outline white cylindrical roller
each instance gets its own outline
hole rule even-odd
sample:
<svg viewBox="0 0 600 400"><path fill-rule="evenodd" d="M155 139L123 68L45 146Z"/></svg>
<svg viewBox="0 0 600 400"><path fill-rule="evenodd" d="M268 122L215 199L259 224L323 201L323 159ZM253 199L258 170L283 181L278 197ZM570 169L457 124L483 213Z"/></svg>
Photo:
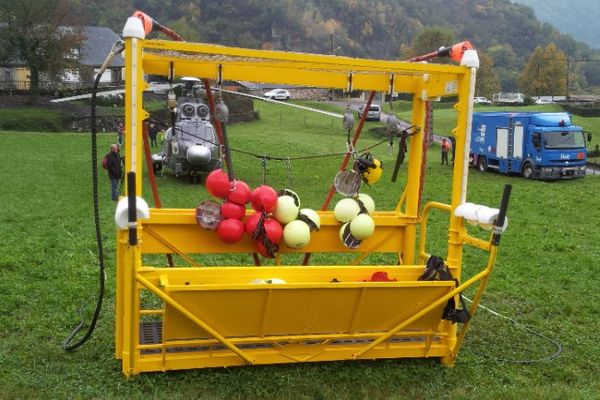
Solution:
<svg viewBox="0 0 600 400"><path fill-rule="evenodd" d="M115 212L115 222L119 229L128 229L128 197L123 197L118 201ZM149 208L148 204L142 197L136 196L137 220L150 218Z"/></svg>

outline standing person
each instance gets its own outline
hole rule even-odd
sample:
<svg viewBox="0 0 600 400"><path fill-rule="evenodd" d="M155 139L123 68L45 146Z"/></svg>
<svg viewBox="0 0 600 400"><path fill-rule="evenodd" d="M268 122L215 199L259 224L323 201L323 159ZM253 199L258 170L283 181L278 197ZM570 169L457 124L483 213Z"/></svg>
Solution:
<svg viewBox="0 0 600 400"><path fill-rule="evenodd" d="M163 129L159 129L159 131L157 135L157 139L160 143L161 146L163 146L164 142L165 135L165 131Z"/></svg>
<svg viewBox="0 0 600 400"><path fill-rule="evenodd" d="M446 165L450 164L448 162L448 152L450 149L450 144L447 138L442 139L441 151L441 155L442 165L446 164Z"/></svg>
<svg viewBox="0 0 600 400"><path fill-rule="evenodd" d="M111 197L113 201L118 201L118 185L122 175L122 169L121 158L119 154L119 146L116 144L112 144L110 148L110 152L106 155L107 161L107 166L108 174L111 184Z"/></svg>
<svg viewBox="0 0 600 400"><path fill-rule="evenodd" d="M117 125L117 136L118 134L117 142L119 146L123 146L124 130L124 126L122 121L119 121Z"/></svg>
<svg viewBox="0 0 600 400"><path fill-rule="evenodd" d="M451 160L454 165L455 155L456 137L453 135L450 136L451 148Z"/></svg>
<svg viewBox="0 0 600 400"><path fill-rule="evenodd" d="M157 125L154 122L150 122L148 126L148 133L150 140L150 146L153 147L157 146L157 139L158 129Z"/></svg>

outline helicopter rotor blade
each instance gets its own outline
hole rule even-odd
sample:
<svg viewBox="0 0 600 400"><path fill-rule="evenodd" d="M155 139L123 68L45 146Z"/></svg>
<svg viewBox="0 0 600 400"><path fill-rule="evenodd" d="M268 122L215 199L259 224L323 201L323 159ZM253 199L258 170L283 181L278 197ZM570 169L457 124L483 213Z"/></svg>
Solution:
<svg viewBox="0 0 600 400"><path fill-rule="evenodd" d="M341 119L344 118L342 114L325 111L300 105L287 102L270 99L255 95L244 93L223 89L216 87L210 87L213 91L217 92L220 90L225 93L251 98L263 101L277 104L294 108L305 110L310 112L314 112Z"/></svg>
<svg viewBox="0 0 600 400"><path fill-rule="evenodd" d="M57 99L50 100L51 103L56 103L67 102L76 100L87 99L92 97L92 93L88 93L88 94L79 95L66 97ZM96 95L99 97L102 96L109 96L119 94L123 94L125 93L125 89L117 89L115 90L114 90L99 92L98 91Z"/></svg>
<svg viewBox="0 0 600 400"><path fill-rule="evenodd" d="M251 98L262 101L281 105L321 114L336 118L342 119L344 114L335 113L300 105L266 98L260 96L228 90L216 87L211 87L215 92L222 91L222 92L234 95ZM50 100L51 103L59 103L91 98L91 93L89 94L85 94ZM108 96L125 93L125 89L117 89L101 92L97 92L97 96Z"/></svg>

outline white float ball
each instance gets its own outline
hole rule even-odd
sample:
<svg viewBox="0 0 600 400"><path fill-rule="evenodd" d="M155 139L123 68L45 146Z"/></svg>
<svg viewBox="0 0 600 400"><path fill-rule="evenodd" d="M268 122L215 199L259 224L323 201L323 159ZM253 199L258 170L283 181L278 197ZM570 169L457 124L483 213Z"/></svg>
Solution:
<svg viewBox="0 0 600 400"><path fill-rule="evenodd" d="M285 195L283 196L279 196L277 200L277 205L275 210L273 213L273 217L282 224L286 224L294 220L298 217L299 208L295 200L292 196Z"/></svg>
<svg viewBox="0 0 600 400"><path fill-rule="evenodd" d="M288 247L295 248L301 248L306 246L310 241L310 230L309 226L305 222L298 220L294 220L286 225L283 231L283 237L284 241Z"/></svg>
<svg viewBox="0 0 600 400"><path fill-rule="evenodd" d="M356 239L360 240L364 240L371 236L374 232L375 228L375 224L373 220L369 215L365 214L360 214L350 222L350 232Z"/></svg>
<svg viewBox="0 0 600 400"><path fill-rule="evenodd" d="M364 206L367 210L369 214L373 214L375 210L375 205L374 201L372 197L364 193L360 193L357 198L362 202Z"/></svg>
<svg viewBox="0 0 600 400"><path fill-rule="evenodd" d="M314 210L308 208L304 208L299 211L299 215L300 215L307 219L311 221L315 224L317 230L320 229L321 222L319 214Z"/></svg>
<svg viewBox="0 0 600 400"><path fill-rule="evenodd" d="M347 222L351 220L357 216L360 211L360 207L358 203L354 199L350 198L344 198L337 203L334 209L334 215L337 221L342 222Z"/></svg>

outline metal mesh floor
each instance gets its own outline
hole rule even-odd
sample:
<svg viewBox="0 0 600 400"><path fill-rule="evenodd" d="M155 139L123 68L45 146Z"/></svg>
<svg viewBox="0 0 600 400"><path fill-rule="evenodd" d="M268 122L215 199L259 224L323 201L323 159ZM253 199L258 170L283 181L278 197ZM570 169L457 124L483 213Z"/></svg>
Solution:
<svg viewBox="0 0 600 400"><path fill-rule="evenodd" d="M152 322L140 322L140 345L162 344L162 336L163 326L161 321L156 321ZM172 353L214 351L226 349L226 346L220 345L202 346L191 346L171 347L167 348L166 353ZM409 342L416 343L422 343L427 340L427 336L414 336L410 337L393 337L386 342L391 343L405 343ZM332 342L329 344L336 345L368 344L374 339L343 339ZM271 348L276 346L270 343L248 343L236 345L241 349ZM141 349L140 354L161 354L161 349ZM306 341L306 345L312 345L320 344L322 341L315 340L311 341ZM432 339L433 342L440 342L441 338L437 336ZM286 344L284 343L278 343L279 346Z"/></svg>

